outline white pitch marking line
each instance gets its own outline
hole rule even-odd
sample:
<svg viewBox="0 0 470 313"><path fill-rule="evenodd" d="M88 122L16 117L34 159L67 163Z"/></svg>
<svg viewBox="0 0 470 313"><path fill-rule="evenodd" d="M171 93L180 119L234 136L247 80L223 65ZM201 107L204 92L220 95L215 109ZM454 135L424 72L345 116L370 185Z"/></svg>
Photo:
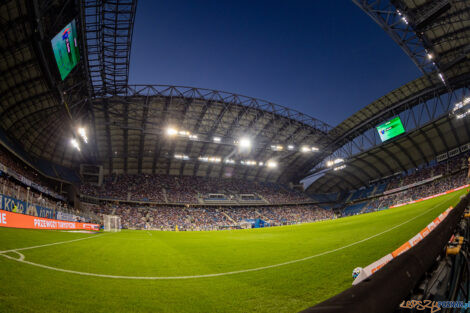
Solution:
<svg viewBox="0 0 470 313"><path fill-rule="evenodd" d="M47 244L34 246L21 248L14 249L2 251L0 251L0 255L4 254L2 253L15 252L25 250L40 248L50 246L62 244L79 241L89 239L91 239L103 236L105 234L100 234L102 235L95 235L77 239L66 241L58 242Z"/></svg>
<svg viewBox="0 0 470 313"><path fill-rule="evenodd" d="M1 252L0 253L15 253L20 256L19 257L18 259L14 258L11 259L22 261L25 259L25 256L21 253L15 250L9 250L11 251Z"/></svg>
<svg viewBox="0 0 470 313"><path fill-rule="evenodd" d="M136 276L125 276L100 274L76 271L53 267L28 261L22 259L18 259L5 254L5 252L20 250L18 249L0 252L0 256L19 262L47 269L62 272L76 274L84 276L100 277L105 278L122 279L145 280L178 280L185 279L206 278L230 275L256 271L278 267L304 261L339 251L361 243L369 240L391 231L408 223L422 216L432 210L446 201L443 201L420 214L404 222L371 236L344 246L303 258L272 265L249 269L220 273L198 275L186 276L166 276L158 277ZM22 250L37 248L42 246L36 246L37 247L22 248ZM61 242L55 244L68 243L66 242ZM81 239L88 239L89 237ZM49 245L42 245L45 246Z"/></svg>

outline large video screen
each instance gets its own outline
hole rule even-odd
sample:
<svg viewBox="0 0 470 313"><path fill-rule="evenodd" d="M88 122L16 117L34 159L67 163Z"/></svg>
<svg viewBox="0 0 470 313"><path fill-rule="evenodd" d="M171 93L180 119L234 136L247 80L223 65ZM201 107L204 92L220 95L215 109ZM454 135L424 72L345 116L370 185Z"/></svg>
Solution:
<svg viewBox="0 0 470 313"><path fill-rule="evenodd" d="M404 127L399 117L396 117L377 127L377 131L378 131L381 141L383 142L404 133L405 131Z"/></svg>
<svg viewBox="0 0 470 313"><path fill-rule="evenodd" d="M73 20L63 28L51 41L51 43L56 62L60 73L61 79L64 80L67 76L77 64L80 58L77 37L76 22Z"/></svg>

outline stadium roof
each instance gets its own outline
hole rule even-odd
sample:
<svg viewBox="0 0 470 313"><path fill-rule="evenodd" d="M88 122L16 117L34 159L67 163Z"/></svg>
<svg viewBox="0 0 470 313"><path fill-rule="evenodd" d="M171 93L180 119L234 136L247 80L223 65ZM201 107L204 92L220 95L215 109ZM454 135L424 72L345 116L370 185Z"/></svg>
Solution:
<svg viewBox="0 0 470 313"><path fill-rule="evenodd" d="M58 1L47 7L35 7L33 3L19 0L5 2L0 8L2 26L0 60L1 78L0 91L1 97L0 120L4 132L33 156L71 167L76 167L81 163L100 163L107 170L135 173L140 172L211 176L231 176L274 181L281 177L288 179L302 165L311 162L314 153L303 153L298 150L305 146L323 148L327 143L327 132L331 129L329 125L299 112L262 100L214 90L171 86L127 86L129 51L135 7L135 1L118 1L116 5L97 6L91 1L83 1L80 8ZM63 83L58 77L50 45L50 39L75 17L84 37L82 50L83 61ZM77 130L79 126L87 127L90 141L88 145L83 144L80 153L70 145L71 137L78 137ZM240 153L234 141L239 140L243 135L253 140L253 148L250 154ZM189 132L198 139L181 136L170 138L164 134L167 127ZM199 157L220 157L223 162L215 163L200 161ZM272 170L265 165L270 160L278 164L279 168ZM258 161L256 166L239 164L242 161ZM283 145L282 151L273 151L271 145ZM224 163L224 158L234 159L238 164ZM105 25L106 32L100 33L100 25ZM215 143L213 137L220 137L221 143ZM189 160L174 157L185 154ZM294 145L296 150L288 150L288 145Z"/></svg>
<svg viewBox="0 0 470 313"><path fill-rule="evenodd" d="M0 121L3 131L32 156L70 167L83 163L101 163L105 169L133 173L139 172L210 176L231 176L251 179L286 182L299 180L324 159L368 130L391 117L429 100L466 86L469 72L470 4L465 1L384 1L376 2L354 0L401 45L423 72L424 76L384 96L353 115L334 128L302 113L262 100L214 90L172 86L128 86L127 81L131 43L136 1L122 0L97 6L94 1L80 1L80 8L67 0L44 3L17 0L4 2L0 6L1 27L0 42ZM426 150L427 143L416 137L414 145L421 143L419 149L401 150L399 161L392 158L385 159L371 157L375 150L381 155L407 144L403 138L355 156L344 173L350 172L349 182L333 183L331 177L343 174L330 173L314 183L311 190L326 191L353 188L381 176L406 168L454 146L454 141ZM59 80L49 40L75 17L80 28L82 60L65 81ZM206 162L198 159L208 157L261 162L276 161L280 167L275 170L262 166ZM77 152L70 144L71 136L77 136L77 126L87 126L90 143ZM250 154L239 153L236 141L245 136L252 139L254 146ZM408 17L404 37L392 36L402 16ZM170 127L190 133L192 138L186 135L169 138L164 132ZM427 127L437 128L447 115L437 116ZM363 158L373 166L355 165L353 160ZM446 129L440 129L442 142L449 140ZM304 147L317 147L319 151L302 153ZM376 3L388 3L387 9L371 7ZM458 126L453 125L460 138L465 138ZM273 151L276 145L282 145L282 151ZM398 21L389 25L392 14ZM422 61L432 52L432 60ZM214 142L214 137L220 137L221 143ZM288 145L294 145L294 150L287 150ZM413 51L411 44L421 48ZM388 14L384 19L376 14ZM443 75L445 85L441 80L439 73Z"/></svg>
<svg viewBox="0 0 470 313"><path fill-rule="evenodd" d="M327 133L332 128L320 121L299 112L262 100L214 90L171 86L157 86L129 86L125 97L98 98L93 100L94 124L98 154L106 168L130 173L147 172L162 173L174 175L191 175L221 177L231 177L275 181L280 177L287 178L305 163L310 162L316 153L311 151L307 153L301 151L302 147L315 147L321 150L329 143ZM241 152L236 142L242 138L248 138L254 143L250 153ZM214 157L221 159L216 163L200 161L200 157ZM166 131L170 128L184 135L167 136ZM278 162L279 168L271 169L265 165L270 161ZM257 161L257 166L240 164L240 161ZM224 163L227 159L235 160L236 164ZM188 160L177 156L187 156ZM290 145L294 146L292 150L288 150Z"/></svg>
<svg viewBox="0 0 470 313"><path fill-rule="evenodd" d="M415 119L414 123L417 129L403 137L365 149L359 149L359 152L348 160L346 168L340 171L330 171L311 185L308 191L315 193L354 189L366 185L373 180L412 168L434 159L438 155L453 149L470 141L467 120L461 121L449 118L448 113L454 103L461 101L463 96L468 96L468 86L470 82L470 3L466 1L389 1L374 2L365 0L361 1L353 0L403 48L423 72L424 76L393 91L370 104L348 118L333 129L329 134L333 138L330 152L351 143L367 131L396 115L400 115ZM433 108L437 112L429 112L429 108ZM424 119L426 123L420 123L420 119ZM445 80L441 81L440 72ZM421 111L413 108L420 106ZM373 7L379 4L383 7ZM405 24L403 18L407 20Z"/></svg>

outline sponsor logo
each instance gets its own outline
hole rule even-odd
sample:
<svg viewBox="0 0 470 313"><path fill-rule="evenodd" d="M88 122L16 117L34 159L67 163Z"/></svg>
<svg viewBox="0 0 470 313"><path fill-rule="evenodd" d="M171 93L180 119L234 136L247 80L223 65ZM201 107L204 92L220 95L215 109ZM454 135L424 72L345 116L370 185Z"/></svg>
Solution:
<svg viewBox="0 0 470 313"><path fill-rule="evenodd" d="M420 300L410 300L406 301L402 301L399 306L400 308L409 309L415 309L418 311L423 311L429 308L429 312L432 313L439 312L443 308L453 308L466 309L470 308L470 302L458 301L442 301Z"/></svg>
<svg viewBox="0 0 470 313"><path fill-rule="evenodd" d="M425 310L426 309L430 309L430 312L433 313L440 311L441 309L438 302L437 301L425 300L420 301L416 300L410 300L406 301L402 301L400 305L399 306L400 308L411 309L415 309L419 311Z"/></svg>

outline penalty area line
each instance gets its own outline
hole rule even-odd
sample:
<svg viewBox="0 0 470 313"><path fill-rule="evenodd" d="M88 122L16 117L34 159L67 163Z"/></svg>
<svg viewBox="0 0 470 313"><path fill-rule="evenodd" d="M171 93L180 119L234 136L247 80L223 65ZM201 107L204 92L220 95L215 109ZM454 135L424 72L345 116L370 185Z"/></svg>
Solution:
<svg viewBox="0 0 470 313"><path fill-rule="evenodd" d="M341 247L326 251L313 255L298 259L276 264L254 268L220 273L207 274L183 276L162 276L158 277L144 276L130 276L112 275L93 273L84 272L64 269L27 261L22 256L18 259L3 253L8 252L14 252L19 253L15 250L23 250L37 248L44 246L49 246L53 244L18 249L5 251L0 251L0 256L19 262L42 268L61 272L94 277L118 279L145 280L179 280L188 279L207 278L231 275L257 271L284 266L308 260L340 251L367 241L382 235L409 223L431 211L449 200L446 200L434 206L420 214L401 223L376 234ZM86 238L81 238L80 240L88 239L92 237L88 237ZM68 243L66 242L59 242L57 244Z"/></svg>

